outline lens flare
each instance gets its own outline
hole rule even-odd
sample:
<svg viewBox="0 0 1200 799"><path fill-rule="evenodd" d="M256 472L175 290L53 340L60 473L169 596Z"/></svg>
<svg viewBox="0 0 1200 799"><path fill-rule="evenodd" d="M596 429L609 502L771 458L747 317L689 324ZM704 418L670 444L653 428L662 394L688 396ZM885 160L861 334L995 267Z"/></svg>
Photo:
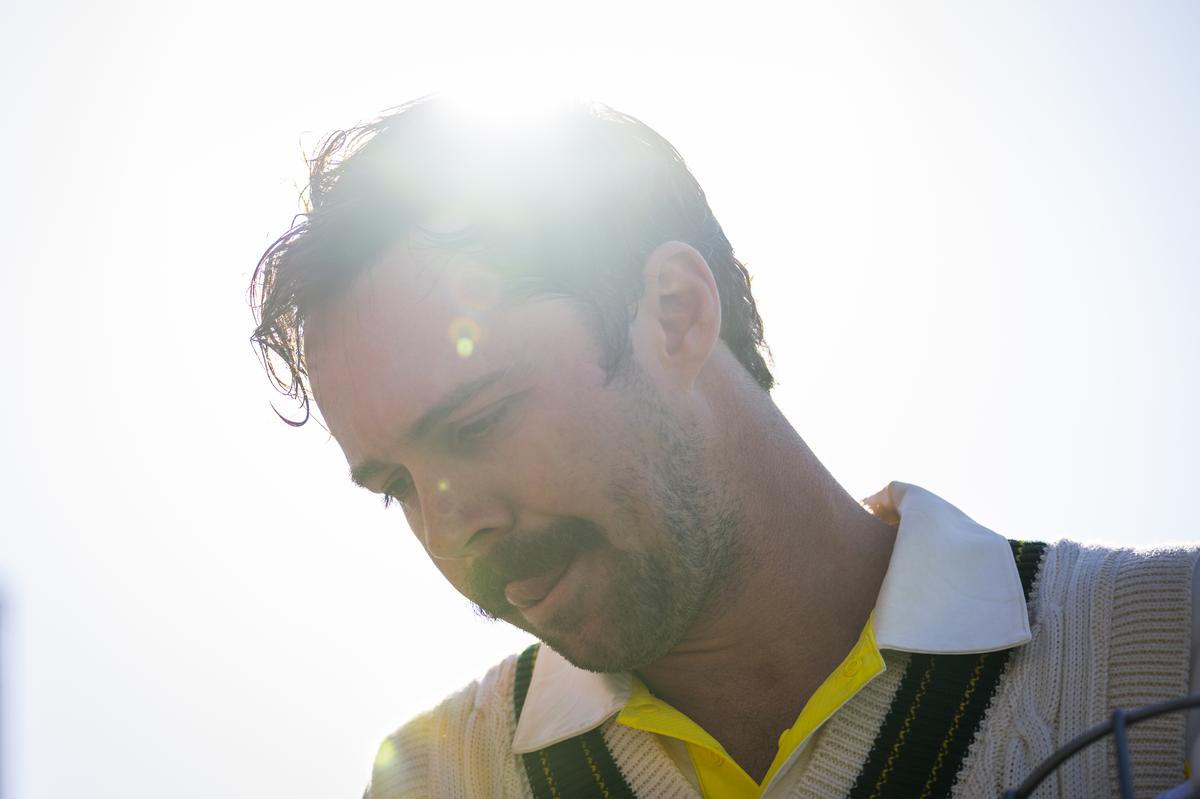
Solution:
<svg viewBox="0 0 1200 799"><path fill-rule="evenodd" d="M394 744L389 740L385 740L380 746L377 752L375 763L375 768L381 768L389 766L396 759L396 752Z"/></svg>
<svg viewBox="0 0 1200 799"><path fill-rule="evenodd" d="M474 353L481 333L480 325L472 319L464 317L454 318L448 330L448 335L457 355L461 358L468 358Z"/></svg>

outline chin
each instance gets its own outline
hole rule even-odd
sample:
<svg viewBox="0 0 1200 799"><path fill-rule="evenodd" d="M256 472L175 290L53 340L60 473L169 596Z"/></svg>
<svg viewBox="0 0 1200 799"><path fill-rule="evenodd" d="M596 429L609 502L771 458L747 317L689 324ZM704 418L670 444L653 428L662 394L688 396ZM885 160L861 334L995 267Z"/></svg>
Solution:
<svg viewBox="0 0 1200 799"><path fill-rule="evenodd" d="M630 671L643 664L632 662L618 647L606 646L597 646L597 641L590 641L585 644L572 640L562 640L552 636L544 636L543 641L569 662L578 668L593 672L606 673Z"/></svg>
<svg viewBox="0 0 1200 799"><path fill-rule="evenodd" d="M628 672L643 668L668 654L685 636L697 614L681 608L662 589L664 582L643 581L637 585L628 580L613 593L622 599L618 601L569 607L544 629L527 629L578 668L601 673Z"/></svg>
<svg viewBox="0 0 1200 799"><path fill-rule="evenodd" d="M643 667L657 660L669 652L675 641L663 637L661 628L645 629L631 634L617 635L613 626L609 625L604 630L597 632L581 627L568 634L558 635L531 631L575 667L585 670L602 673L629 672Z"/></svg>

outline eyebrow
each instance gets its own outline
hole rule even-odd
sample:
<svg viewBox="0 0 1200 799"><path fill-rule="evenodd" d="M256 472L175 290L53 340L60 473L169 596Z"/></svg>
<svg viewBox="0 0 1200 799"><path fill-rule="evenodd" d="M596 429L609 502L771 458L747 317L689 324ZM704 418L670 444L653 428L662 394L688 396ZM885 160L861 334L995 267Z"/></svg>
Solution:
<svg viewBox="0 0 1200 799"><path fill-rule="evenodd" d="M418 441L428 436L430 432L462 406L466 404L484 391L517 371L516 367L511 366L498 369L466 382L452 389L448 392L409 426L403 437L406 442ZM350 480L358 485L367 489L369 481L380 473L394 467L393 465L380 460L369 460L350 468Z"/></svg>

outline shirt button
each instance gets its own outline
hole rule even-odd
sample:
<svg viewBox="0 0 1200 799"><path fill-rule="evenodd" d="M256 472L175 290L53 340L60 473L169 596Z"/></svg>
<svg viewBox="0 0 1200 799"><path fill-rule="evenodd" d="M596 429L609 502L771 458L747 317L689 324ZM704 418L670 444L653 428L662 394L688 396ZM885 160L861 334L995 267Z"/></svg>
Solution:
<svg viewBox="0 0 1200 799"><path fill-rule="evenodd" d="M845 677L850 678L854 677L861 669L863 664L861 658L856 657L846 663L842 670Z"/></svg>
<svg viewBox="0 0 1200 799"><path fill-rule="evenodd" d="M704 759L712 766L720 766L724 764L724 758L720 755L710 750L704 750Z"/></svg>

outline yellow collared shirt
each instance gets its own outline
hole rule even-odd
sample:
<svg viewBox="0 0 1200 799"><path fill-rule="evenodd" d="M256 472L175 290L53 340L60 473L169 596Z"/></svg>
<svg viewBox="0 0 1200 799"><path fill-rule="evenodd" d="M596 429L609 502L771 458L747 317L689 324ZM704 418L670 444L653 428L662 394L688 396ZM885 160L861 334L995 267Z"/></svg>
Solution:
<svg viewBox="0 0 1200 799"><path fill-rule="evenodd" d="M686 745L704 796L708 799L756 799L790 757L801 748L816 730L875 677L885 670L884 661L875 640L873 621L869 618L855 645L839 665L818 688L802 709L795 723L781 734L777 753L761 784L755 782L728 754L719 742L684 714L649 692L645 685L635 677L629 698L617 719L620 724L683 741Z"/></svg>

